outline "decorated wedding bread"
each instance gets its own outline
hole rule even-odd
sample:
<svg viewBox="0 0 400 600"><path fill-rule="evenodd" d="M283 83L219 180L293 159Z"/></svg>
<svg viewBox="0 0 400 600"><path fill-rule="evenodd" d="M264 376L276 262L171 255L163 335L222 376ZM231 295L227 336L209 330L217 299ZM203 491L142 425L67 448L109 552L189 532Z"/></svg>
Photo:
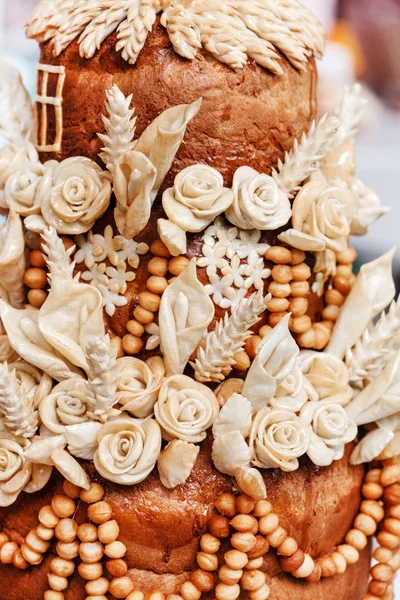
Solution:
<svg viewBox="0 0 400 600"><path fill-rule="evenodd" d="M350 246L349 235L361 235L386 212L375 193L357 178L354 140L365 104L360 86L348 87L335 114L316 120L316 61L324 52L324 34L316 18L296 0L41 0L27 26L27 34L42 46L33 107L15 69L0 62L0 132L8 143L0 151L0 319L0 600L237 600L363 600L392 599L400 542L400 313L391 272L394 249L352 274L356 251ZM371 559L371 536L378 542Z"/></svg>

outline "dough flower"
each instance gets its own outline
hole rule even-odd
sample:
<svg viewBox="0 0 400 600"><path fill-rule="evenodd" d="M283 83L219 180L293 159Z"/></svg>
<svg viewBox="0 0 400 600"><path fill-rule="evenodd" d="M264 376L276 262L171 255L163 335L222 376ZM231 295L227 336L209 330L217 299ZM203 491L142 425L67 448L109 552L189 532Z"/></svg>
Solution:
<svg viewBox="0 0 400 600"><path fill-rule="evenodd" d="M40 186L38 200L41 206L42 215L47 224L53 226L58 233L79 235L88 231L93 227L96 220L103 215L110 203L111 191L110 175L102 170L99 166L90 159L85 157L71 157L60 163L53 161L45 162L46 172Z"/></svg>
<svg viewBox="0 0 400 600"><path fill-rule="evenodd" d="M8 364L10 372L15 369L17 380L21 383L26 401L30 403L37 409L45 396L46 396L51 392L53 385L51 377L34 366L23 360L19 360Z"/></svg>
<svg viewBox="0 0 400 600"><path fill-rule="evenodd" d="M1 432L0 441L0 507L7 507L14 503L23 489L30 494L38 491L46 485L51 475L52 467L45 465L34 465L24 457L24 451L31 443L25 439Z"/></svg>
<svg viewBox="0 0 400 600"><path fill-rule="evenodd" d="M305 352L300 355L300 360L302 363L302 369L307 379L312 385L318 396L319 400L328 400L344 406L348 404L352 398L353 394L353 390L349 384L349 373L345 363L334 356L327 353Z"/></svg>
<svg viewBox="0 0 400 600"><path fill-rule="evenodd" d="M39 162L27 162L24 166L10 176L7 181L5 188L5 197L7 205L13 210L23 216L28 216L32 214L40 214L40 206L38 200L38 188L45 172L45 167Z"/></svg>
<svg viewBox="0 0 400 600"><path fill-rule="evenodd" d="M219 408L218 402L213 392L205 386L184 375L174 375L165 380L160 390L158 401L154 408L156 418L162 429L163 437L168 441L179 439L193 443L201 442L206 436L206 430L211 427L218 414Z"/></svg>
<svg viewBox="0 0 400 600"><path fill-rule="evenodd" d="M139 359L132 357L124 357L117 360L117 373L118 379L116 401L122 405L123 409L138 418L143 418L148 416L153 413L155 403L157 401L159 389L165 374L165 367L162 359L158 357L154 357L145 362Z"/></svg>
<svg viewBox="0 0 400 600"><path fill-rule="evenodd" d="M169 219L185 231L194 232L199 232L205 229L216 217L224 212L232 204L233 198L232 191L224 187L223 178L219 172L207 165L197 164L188 167L179 173L175 179L174 187L165 191L162 199L163 207Z"/></svg>
<svg viewBox="0 0 400 600"><path fill-rule="evenodd" d="M4 148L0 149L0 208L9 208L6 200L5 191L6 182L12 174L31 163L37 163L39 160L38 154L35 148L32 144L28 143L20 147L15 146L12 144L6 145Z"/></svg>
<svg viewBox="0 0 400 600"><path fill-rule="evenodd" d="M344 408L338 404L328 401L312 402L305 405L300 414L300 419L305 427L312 425L312 430L310 442L307 453L311 460L318 466L328 466L335 460L342 458L344 451L344 446L352 441L356 438L358 430L357 425L348 416Z"/></svg>
<svg viewBox="0 0 400 600"><path fill-rule="evenodd" d="M293 370L277 388L274 397L268 402L275 408L280 408L290 410L294 412L299 411L308 399L307 390L305 384L305 377L298 366L296 365Z"/></svg>
<svg viewBox="0 0 400 600"><path fill-rule="evenodd" d="M267 407L257 413L253 422L249 443L252 453L252 465L262 468L279 468L287 472L294 471L299 467L298 458L307 452L312 428L304 426L294 412L281 409L271 409Z"/></svg>
<svg viewBox="0 0 400 600"><path fill-rule="evenodd" d="M98 448L94 456L94 464L101 476L108 480L121 485L133 485L139 483L145 479L153 469L161 450L161 433L159 425L152 419L148 419L142 423L134 419L120 418L107 422L101 429L98 436Z"/></svg>
<svg viewBox="0 0 400 600"><path fill-rule="evenodd" d="M286 194L279 189L277 184L273 178L264 174L260 174L255 170L249 167L241 167L236 171L233 182L234 201L231 207L227 210L226 215L230 222L242 229L275 230L287 224L292 214L290 202Z"/></svg>
<svg viewBox="0 0 400 600"><path fill-rule="evenodd" d="M313 410L313 418L312 422L313 430L324 441L328 447L335 447L346 444L354 440L357 434L357 427L355 423L349 419L343 407L335 403L324 401L314 404L310 403L304 408L304 413Z"/></svg>
<svg viewBox="0 0 400 600"><path fill-rule="evenodd" d="M87 399L91 393L85 380L78 378L74 378L65 381L59 384L53 389L52 393L44 398L41 403L39 409L40 418L44 425L54 434L64 434L67 426L81 424L89 420L89 416L87 413L89 406Z"/></svg>
<svg viewBox="0 0 400 600"><path fill-rule="evenodd" d="M356 203L356 199L353 193L344 187L328 185L326 181L311 181L304 186L298 194L293 204L292 228L278 236L280 240L296 248L307 251L320 251L328 249L338 253L347 250L347 238L350 233L350 226L353 219Z"/></svg>

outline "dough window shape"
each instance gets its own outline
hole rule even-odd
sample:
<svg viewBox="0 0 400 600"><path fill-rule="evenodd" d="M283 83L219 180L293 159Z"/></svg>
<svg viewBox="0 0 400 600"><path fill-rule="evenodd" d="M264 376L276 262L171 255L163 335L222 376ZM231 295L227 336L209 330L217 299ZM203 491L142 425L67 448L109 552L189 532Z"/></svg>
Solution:
<svg viewBox="0 0 400 600"><path fill-rule="evenodd" d="M36 124L35 137L36 146L39 152L58 152L61 148L63 129L63 116L62 107L63 99L62 95L66 74L65 66L47 65L39 63L37 69L37 92L35 98L35 120ZM51 116L51 106L54 111L55 127L55 135L54 140L48 140L48 123ZM54 76L56 77L55 94L51 95L50 89L54 86L52 80Z"/></svg>

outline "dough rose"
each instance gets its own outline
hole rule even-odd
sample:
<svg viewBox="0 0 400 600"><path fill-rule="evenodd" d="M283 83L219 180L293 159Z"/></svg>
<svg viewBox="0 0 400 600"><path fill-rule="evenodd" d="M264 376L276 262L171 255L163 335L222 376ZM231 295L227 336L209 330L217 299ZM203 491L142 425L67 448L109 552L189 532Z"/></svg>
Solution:
<svg viewBox="0 0 400 600"><path fill-rule="evenodd" d="M304 384L305 377L298 366L296 366L283 382L278 386L274 396L269 402L274 408L280 408L290 410L294 412L299 411L308 399L307 391Z"/></svg>
<svg viewBox="0 0 400 600"><path fill-rule="evenodd" d="M39 411L40 417L43 423L52 433L59 434L65 433L66 427L71 425L82 424L89 420L87 398L91 393L85 380L77 378L67 380L59 384L53 389L52 393L44 398L39 407Z"/></svg>
<svg viewBox="0 0 400 600"><path fill-rule="evenodd" d="M9 363L8 367L10 371L15 370L18 381L21 383L27 403L29 402L37 409L45 396L46 396L51 392L53 385L51 377L37 368L23 360L17 360L19 361Z"/></svg>
<svg viewBox="0 0 400 600"><path fill-rule="evenodd" d="M295 471L299 466L298 458L306 453L309 443L311 428L304 426L294 412L281 409L271 409L267 407L257 413L254 420L250 437L250 446L252 453L252 465L262 468L279 468L286 472Z"/></svg>
<svg viewBox="0 0 400 600"><path fill-rule="evenodd" d="M302 365L302 369L307 379L312 385L318 395L319 400L324 400L328 399L343 406L347 405L353 397L353 391L349 383L349 373L347 368L343 361L327 353L305 352L300 355Z"/></svg>
<svg viewBox="0 0 400 600"><path fill-rule="evenodd" d="M318 466L327 466L335 460L342 458L344 450L344 446L352 441L356 438L358 430L357 426L348 416L343 407L338 404L328 401L322 401L320 402L311 402L305 405L300 414L300 419L305 427L312 425L312 432L309 446L307 453L311 460Z"/></svg>
<svg viewBox="0 0 400 600"><path fill-rule="evenodd" d="M153 413L154 406L157 400L160 386L165 374L165 368L162 359L158 357L151 358L146 362L133 357L124 357L117 360L118 372L117 370L118 379L116 400L123 406L123 410L128 412L138 418L143 418L148 416Z"/></svg>
<svg viewBox="0 0 400 600"><path fill-rule="evenodd" d="M224 187L222 174L207 165L198 164L188 167L180 172L175 179L174 186L164 192L162 203L165 211L169 219L185 231L194 232L199 232L206 228L216 217L228 209L233 200L232 191Z"/></svg>
<svg viewBox="0 0 400 600"><path fill-rule="evenodd" d="M296 248L308 251L320 251L328 249L338 253L347 250L347 239L350 232L350 226L353 219L356 203L356 199L353 193L344 187L328 185L326 181L311 181L305 185L297 195L292 208L292 228L278 236L280 240Z"/></svg>
<svg viewBox="0 0 400 600"><path fill-rule="evenodd" d="M161 450L161 433L159 425L152 419L148 419L142 423L134 419L120 418L106 423L99 432L98 439L98 449L94 456L95 467L103 478L121 485L133 485L139 483L145 479L153 469Z"/></svg>
<svg viewBox="0 0 400 600"><path fill-rule="evenodd" d="M291 215L291 207L289 199L278 187L274 179L268 175L260 174L255 170L249 167L241 167L236 171L233 182L234 201L231 207L227 210L226 215L230 222L242 229L275 230L289 222Z"/></svg>
<svg viewBox="0 0 400 600"><path fill-rule="evenodd" d="M337 404L327 401L323 401L312 407L313 411L313 422L312 420L313 431L330 447L337 447L348 443L354 440L357 434L357 427L355 423L349 419L343 407ZM305 413L310 410L311 403L305 407Z"/></svg>
<svg viewBox="0 0 400 600"><path fill-rule="evenodd" d="M18 213L23 216L28 216L32 214L40 214L40 206L38 202L38 188L43 176L45 172L45 167L39 162L32 163L28 162L22 168L12 174L8 179L5 188L5 196L7 205Z"/></svg>
<svg viewBox="0 0 400 600"><path fill-rule="evenodd" d="M53 161L45 162L46 172L40 186L38 200L41 206L42 215L48 225L54 226L57 232L61 234L80 234L89 231L93 226L96 220L103 215L109 205L111 194L111 185L109 173L103 171L98 165L88 158L82 157L71 157L60 163Z"/></svg>
<svg viewBox="0 0 400 600"><path fill-rule="evenodd" d="M206 431L213 423L219 411L219 405L214 393L205 386L184 375L174 375L165 380L160 390L158 401L154 408L156 418L162 429L163 437L168 441L179 439L193 443L201 442L206 436Z"/></svg>
<svg viewBox="0 0 400 600"><path fill-rule="evenodd" d="M0 439L0 507L7 507L14 503L23 489L30 494L38 491L46 485L51 475L52 467L45 465L34 465L24 457L24 452L31 442L23 438L18 437L2 432Z"/></svg>
<svg viewBox="0 0 400 600"><path fill-rule="evenodd" d="M6 146L0 150L0 207L5 208L9 208L9 207L6 201L5 190L6 183L8 179L12 174L31 163L37 163L39 160L38 154L35 148L32 144L28 143L25 146L17 147L11 144Z"/></svg>

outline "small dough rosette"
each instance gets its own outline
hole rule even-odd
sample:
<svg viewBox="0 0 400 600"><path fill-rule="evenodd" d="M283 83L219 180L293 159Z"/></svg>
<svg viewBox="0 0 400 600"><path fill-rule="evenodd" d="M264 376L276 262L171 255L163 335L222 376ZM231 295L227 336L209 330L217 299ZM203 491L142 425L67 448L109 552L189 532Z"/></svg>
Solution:
<svg viewBox="0 0 400 600"><path fill-rule="evenodd" d="M308 400L307 390L304 384L305 378L301 370L297 365L293 370L279 386L278 386L274 396L269 402L274 408L280 408L296 412L298 412Z"/></svg>
<svg viewBox="0 0 400 600"><path fill-rule="evenodd" d="M90 420L88 412L89 410L88 397L93 397L89 389L86 381L80 378L74 378L65 381L57 385L48 396L43 399L39 407L39 412L42 423L54 434L63 434L68 426L81 424Z"/></svg>
<svg viewBox="0 0 400 600"><path fill-rule="evenodd" d="M318 466L328 466L335 460L341 459L343 455L345 445L351 442L356 438L358 430L357 426L348 416L343 407L338 404L329 401L311 402L306 404L303 408L300 414L300 419L305 427L311 425L312 430L309 447L307 453L311 460Z"/></svg>
<svg viewBox="0 0 400 600"><path fill-rule="evenodd" d="M234 200L232 206L226 211L226 216L231 223L242 229L275 230L287 224L292 214L290 202L286 194L279 189L274 178L265 174L261 174L249 167L241 167L235 172L233 183Z"/></svg>
<svg viewBox="0 0 400 600"><path fill-rule="evenodd" d="M226 211L233 201L233 192L224 186L222 174L207 165L197 164L186 168L177 175L173 187L164 192L162 201L163 207L169 219L186 232L199 232L203 230L219 215Z"/></svg>
<svg viewBox="0 0 400 600"><path fill-rule="evenodd" d="M90 230L97 219L101 217L109 206L111 194L111 187L110 174L102 169L90 159L85 157L71 157L60 163L53 161L45 163L46 171L38 190L38 199L43 217L47 224L54 227L59 234L67 234L76 235L84 233Z"/></svg>
<svg viewBox="0 0 400 600"><path fill-rule="evenodd" d="M311 431L310 426L304 426L295 413L291 411L266 407L258 412L254 418L249 442L252 454L252 464L257 467L266 469L273 468L279 468L286 472L296 471L299 466L298 459L307 452Z"/></svg>
<svg viewBox="0 0 400 600"><path fill-rule="evenodd" d="M346 250L348 243L347 239L350 233L350 226L353 219L356 205L356 199L353 193L345 187L330 185L325 181L311 181L305 185L297 195L292 208L292 228L278 236L280 240L296 248L306 251L322 251L326 249L339 253Z"/></svg>
<svg viewBox="0 0 400 600"><path fill-rule="evenodd" d="M103 426L98 435L98 448L94 456L94 464L101 476L108 480L121 485L133 485L139 483L145 479L153 469L160 453L162 440L160 427L154 419L147 419L142 423L138 420L126 418L119 418L108 422Z"/></svg>
<svg viewBox="0 0 400 600"><path fill-rule="evenodd" d="M116 394L116 401L122 406L122 410L128 412L138 418L144 418L152 414L154 410L154 406L158 398L158 393L163 379L165 375L165 369L163 361L160 357L154 357L145 362L139 359L132 357L124 357L117 360L117 374L118 380Z"/></svg>
<svg viewBox="0 0 400 600"><path fill-rule="evenodd" d="M164 439L170 441L177 439L192 443L198 443L205 439L207 429L212 426L219 412L219 406L215 394L207 387L184 375L174 375L165 380L160 390L158 401L154 408L156 418L161 427Z"/></svg>
<svg viewBox="0 0 400 600"><path fill-rule="evenodd" d="M349 384L349 372L343 361L327 353L310 352L306 351L301 353L300 358L303 373L318 395L319 400L328 400L339 404L344 407L350 402L353 396L353 390Z"/></svg>
<svg viewBox="0 0 400 600"><path fill-rule="evenodd" d="M7 205L14 211L23 216L28 216L34 214L40 214L40 207L38 199L38 188L45 172L45 166L38 162L27 162L22 168L15 172L9 177L5 186L5 197Z"/></svg>

